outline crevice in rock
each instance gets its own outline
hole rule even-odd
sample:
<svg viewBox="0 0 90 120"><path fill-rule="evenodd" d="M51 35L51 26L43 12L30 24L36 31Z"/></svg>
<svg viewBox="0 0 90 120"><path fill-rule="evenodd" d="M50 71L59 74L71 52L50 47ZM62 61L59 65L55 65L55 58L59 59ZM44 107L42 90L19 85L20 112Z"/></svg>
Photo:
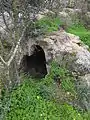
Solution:
<svg viewBox="0 0 90 120"><path fill-rule="evenodd" d="M45 77L46 73L47 75L46 61L44 50L38 45L34 45L31 47L32 51L31 49L32 53L30 56L26 55L24 55L21 61L21 65L20 66L22 71L27 74L33 77L37 78L41 78Z"/></svg>

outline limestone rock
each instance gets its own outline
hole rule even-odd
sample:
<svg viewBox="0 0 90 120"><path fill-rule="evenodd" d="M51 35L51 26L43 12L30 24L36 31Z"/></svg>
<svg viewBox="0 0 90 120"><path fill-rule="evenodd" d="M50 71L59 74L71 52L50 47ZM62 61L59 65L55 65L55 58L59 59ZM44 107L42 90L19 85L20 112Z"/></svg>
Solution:
<svg viewBox="0 0 90 120"><path fill-rule="evenodd" d="M48 62L53 60L51 59L55 59L61 64L67 65L68 67L71 71L75 71L77 73L81 75L83 74L90 73L90 53L84 45L80 40L79 37L69 33L66 33L66 32L62 30L62 31L55 32L53 33L49 36L41 40L37 40L37 44L38 44L44 49L46 56L47 63Z"/></svg>

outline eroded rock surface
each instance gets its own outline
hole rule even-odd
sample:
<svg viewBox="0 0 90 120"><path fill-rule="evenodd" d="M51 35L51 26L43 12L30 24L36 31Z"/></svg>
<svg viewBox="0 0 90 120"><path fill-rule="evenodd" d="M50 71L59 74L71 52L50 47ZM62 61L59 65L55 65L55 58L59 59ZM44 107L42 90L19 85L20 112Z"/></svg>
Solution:
<svg viewBox="0 0 90 120"><path fill-rule="evenodd" d="M59 63L60 64L67 65L70 70L75 72L79 74L79 75L83 75L87 73L90 73L90 53L87 49L88 47L81 42L78 36L72 35L74 34L66 33L65 31L61 30L60 31L52 33L52 34L45 38L41 40L37 40L36 43L40 45L44 50L46 55L46 59L48 63L51 61L53 60L51 59L56 59Z"/></svg>

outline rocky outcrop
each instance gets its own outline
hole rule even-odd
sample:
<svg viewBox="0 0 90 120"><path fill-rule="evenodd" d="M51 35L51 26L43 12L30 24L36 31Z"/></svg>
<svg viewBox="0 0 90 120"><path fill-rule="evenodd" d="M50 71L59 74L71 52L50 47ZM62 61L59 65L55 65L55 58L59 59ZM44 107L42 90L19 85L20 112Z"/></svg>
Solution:
<svg viewBox="0 0 90 120"><path fill-rule="evenodd" d="M66 31L61 30L60 31L52 33L51 35L41 40L37 40L35 44L37 43L39 45L44 49L46 56L47 63L53 59L55 59L61 64L67 65L70 70L73 71L74 71L80 75L83 75L87 73L90 73L90 52L86 49L89 47L85 45L80 41L79 37L69 33L64 32Z"/></svg>
<svg viewBox="0 0 90 120"><path fill-rule="evenodd" d="M83 43L79 38L79 37L72 34L68 33L63 30L59 30L61 31L54 32L49 35L45 37L40 37L33 40L34 39L29 39L29 40L24 42L24 40L21 44L20 51L18 51L17 57L20 64L20 60L22 59L23 55L29 54L28 55L30 56L32 53L32 49L31 49L33 44L38 45L43 49L45 53L46 59L47 64L48 64L53 60L57 60L59 64L67 66L70 71L75 72L79 75L84 75L90 73L90 52L88 50L88 46Z"/></svg>
<svg viewBox="0 0 90 120"><path fill-rule="evenodd" d="M36 38L36 40L31 39L24 44L24 47L21 47L19 57L18 59L20 64L20 60L22 59L23 55L28 54L30 56L32 54L32 50L31 48L33 44L38 45L44 50L46 59L47 67L49 67L49 63L50 64L52 60L56 60L59 64L64 66L68 68L71 71L76 74L78 75L76 76L83 76L87 74L90 74L90 52L88 50L88 46L84 45L82 41L79 38L79 37L72 34L68 33L63 30L59 30L61 31L54 32L51 34L43 38L43 37Z"/></svg>
<svg viewBox="0 0 90 120"><path fill-rule="evenodd" d="M79 9L83 9L87 11L88 9L88 5L90 2L89 0L55 0L53 3L53 8L56 8L54 7L58 8L59 7L62 12L63 7L64 8L68 8Z"/></svg>
<svg viewBox="0 0 90 120"><path fill-rule="evenodd" d="M78 106L82 107L84 109L89 110L90 108L90 93L89 95L90 89L90 52L88 50L88 46L84 45L79 38L79 37L72 34L68 33L63 30L59 30L61 31L54 32L51 34L45 37L37 38L36 40L32 40L30 39L27 43L27 47L25 47L23 48L24 54L32 55L33 51L31 48L34 43L34 45L38 45L44 50L45 54L47 67L48 71L49 71L51 61L54 60L56 60L59 64L64 66L68 68L76 77L76 86L79 98L78 101ZM23 55L23 53L21 58L22 60Z"/></svg>

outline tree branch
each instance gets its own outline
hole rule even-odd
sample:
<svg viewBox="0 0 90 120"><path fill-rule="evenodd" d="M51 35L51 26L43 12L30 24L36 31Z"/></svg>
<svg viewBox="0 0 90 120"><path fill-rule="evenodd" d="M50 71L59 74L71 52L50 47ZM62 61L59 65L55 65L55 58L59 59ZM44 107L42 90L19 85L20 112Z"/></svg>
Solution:
<svg viewBox="0 0 90 120"><path fill-rule="evenodd" d="M23 31L21 36L17 43L16 48L15 46L14 52L13 52L11 57L7 63L9 63L7 65L9 66L13 59L14 58L19 46L21 41L24 36L24 34L26 29L26 27Z"/></svg>
<svg viewBox="0 0 90 120"><path fill-rule="evenodd" d="M3 64L7 65L7 61L6 63L4 60L0 55L0 58Z"/></svg>
<svg viewBox="0 0 90 120"><path fill-rule="evenodd" d="M25 31L26 31L26 27L25 27L20 38L17 43L15 48L9 60L6 62L5 61L2 57L1 55L0 58L3 64L7 65L5 66L10 66L11 63L15 56L19 46L22 39L23 39Z"/></svg>
<svg viewBox="0 0 90 120"><path fill-rule="evenodd" d="M10 31L10 30L7 24L4 13L2 10L2 15L4 23L8 31Z"/></svg>

